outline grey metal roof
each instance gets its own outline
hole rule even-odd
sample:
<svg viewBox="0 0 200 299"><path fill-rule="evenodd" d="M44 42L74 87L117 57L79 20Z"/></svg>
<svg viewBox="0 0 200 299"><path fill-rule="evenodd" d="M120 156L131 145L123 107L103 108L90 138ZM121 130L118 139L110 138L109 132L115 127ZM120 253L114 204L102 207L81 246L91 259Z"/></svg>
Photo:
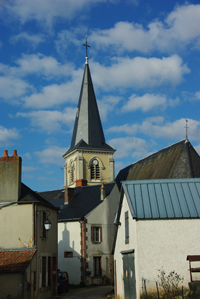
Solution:
<svg viewBox="0 0 200 299"><path fill-rule="evenodd" d="M77 110L74 127L71 143L70 149L66 153L66 154L70 152L76 148L85 148L107 150L116 151L106 143L100 117L96 99L92 81L88 63L86 63L83 78Z"/></svg>
<svg viewBox="0 0 200 299"><path fill-rule="evenodd" d="M126 181L122 182L122 187L126 195L133 218L140 219L186 218L196 218L200 217L200 179L191 178L187 179L171 179L149 180L130 181Z"/></svg>

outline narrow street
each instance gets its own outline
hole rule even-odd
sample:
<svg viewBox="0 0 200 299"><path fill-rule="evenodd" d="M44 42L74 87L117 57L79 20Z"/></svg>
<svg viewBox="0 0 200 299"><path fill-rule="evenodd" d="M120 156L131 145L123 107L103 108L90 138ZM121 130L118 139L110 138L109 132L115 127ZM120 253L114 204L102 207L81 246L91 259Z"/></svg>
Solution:
<svg viewBox="0 0 200 299"><path fill-rule="evenodd" d="M107 295L111 294L113 290L113 286L99 286L97 287L79 288L73 289L75 288L69 289L70 290L66 293L61 294L55 298L58 299L98 299L107 299Z"/></svg>

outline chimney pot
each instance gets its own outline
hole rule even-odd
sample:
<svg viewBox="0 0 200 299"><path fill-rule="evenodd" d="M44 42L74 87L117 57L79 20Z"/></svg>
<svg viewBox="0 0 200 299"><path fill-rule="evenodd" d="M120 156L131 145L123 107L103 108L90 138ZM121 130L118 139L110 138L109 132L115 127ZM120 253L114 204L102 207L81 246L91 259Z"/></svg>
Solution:
<svg viewBox="0 0 200 299"><path fill-rule="evenodd" d="M102 183L101 187L100 191L101 189L101 200L104 200L106 197L106 195L104 183Z"/></svg>
<svg viewBox="0 0 200 299"><path fill-rule="evenodd" d="M17 156L17 150L13 150L13 156Z"/></svg>
<svg viewBox="0 0 200 299"><path fill-rule="evenodd" d="M8 150L4 150L4 154L3 157L8 157Z"/></svg>

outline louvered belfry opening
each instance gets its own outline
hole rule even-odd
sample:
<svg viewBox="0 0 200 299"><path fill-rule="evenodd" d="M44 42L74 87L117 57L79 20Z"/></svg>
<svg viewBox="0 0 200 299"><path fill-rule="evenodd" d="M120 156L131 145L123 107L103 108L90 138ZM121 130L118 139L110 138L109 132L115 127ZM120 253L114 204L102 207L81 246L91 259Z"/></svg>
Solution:
<svg viewBox="0 0 200 299"><path fill-rule="evenodd" d="M99 164L96 165L92 164L91 167L91 180L100 180L100 169Z"/></svg>

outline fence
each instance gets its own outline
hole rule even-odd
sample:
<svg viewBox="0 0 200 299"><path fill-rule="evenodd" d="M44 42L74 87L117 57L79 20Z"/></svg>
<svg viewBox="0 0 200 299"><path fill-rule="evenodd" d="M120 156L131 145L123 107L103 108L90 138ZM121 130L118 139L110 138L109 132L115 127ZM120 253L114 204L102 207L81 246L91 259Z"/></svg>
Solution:
<svg viewBox="0 0 200 299"><path fill-rule="evenodd" d="M141 299L153 299L174 298L174 297L165 296L162 288L161 285L160 287L157 281L153 281L145 279L142 279L142 294ZM186 294L187 292L188 294L188 290L183 288L183 286L178 289L179 293L178 294L175 298L183 299L187 297Z"/></svg>

